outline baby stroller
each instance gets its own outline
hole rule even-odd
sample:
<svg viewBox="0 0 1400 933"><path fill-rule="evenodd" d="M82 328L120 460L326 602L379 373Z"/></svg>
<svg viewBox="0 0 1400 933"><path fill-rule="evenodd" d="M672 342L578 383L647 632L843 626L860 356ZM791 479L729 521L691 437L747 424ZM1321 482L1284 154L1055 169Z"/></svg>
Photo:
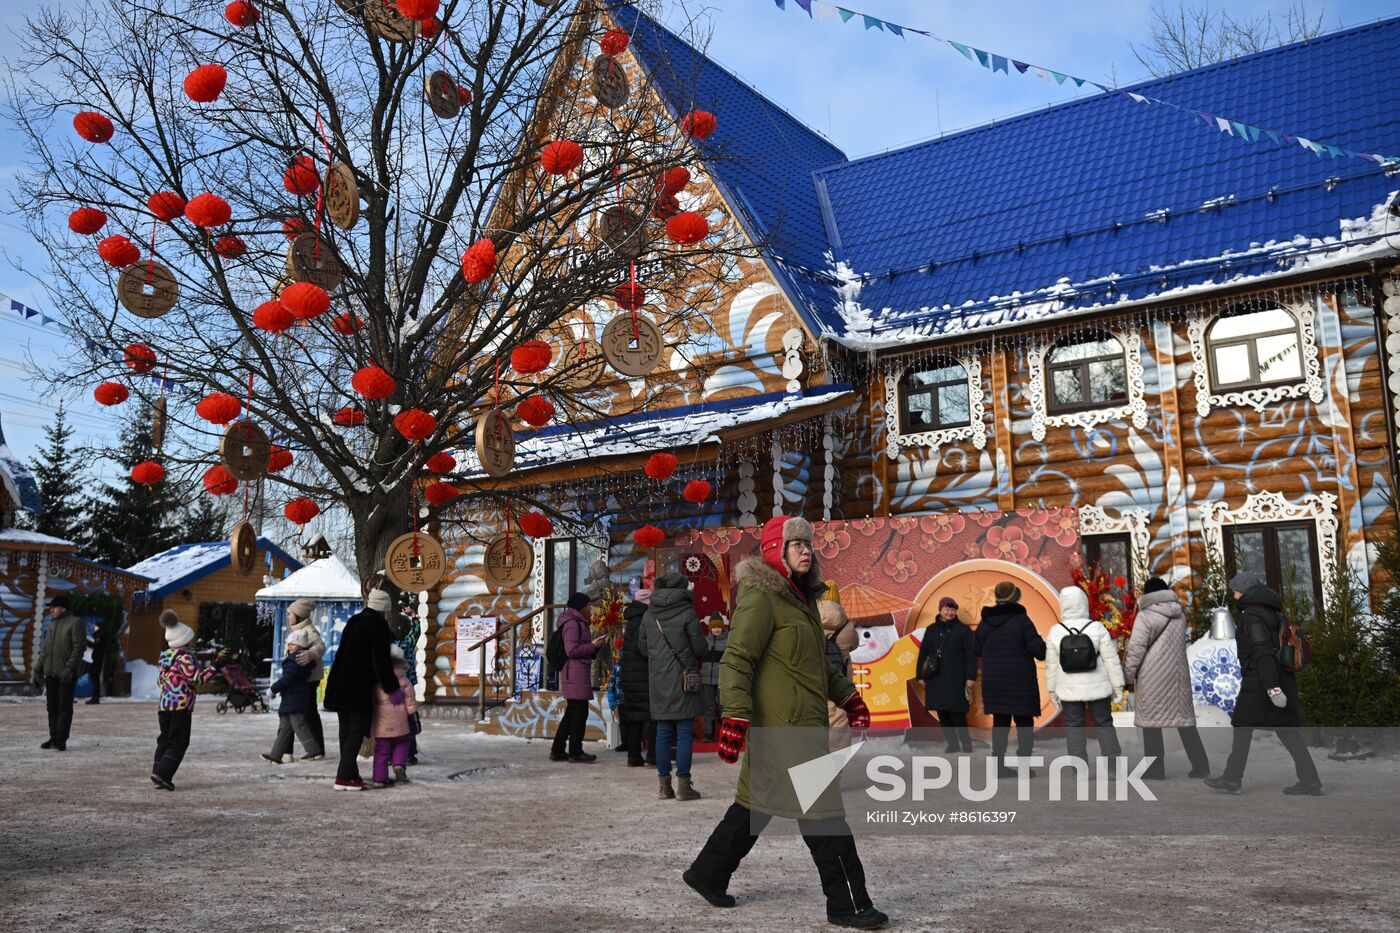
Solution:
<svg viewBox="0 0 1400 933"><path fill-rule="evenodd" d="M227 692L223 700L219 701L216 706L216 711L224 715L231 706L239 714L250 708L257 712L269 712L269 706L261 693L249 677L244 673L242 665L230 654L221 651L214 661L214 666L225 680Z"/></svg>

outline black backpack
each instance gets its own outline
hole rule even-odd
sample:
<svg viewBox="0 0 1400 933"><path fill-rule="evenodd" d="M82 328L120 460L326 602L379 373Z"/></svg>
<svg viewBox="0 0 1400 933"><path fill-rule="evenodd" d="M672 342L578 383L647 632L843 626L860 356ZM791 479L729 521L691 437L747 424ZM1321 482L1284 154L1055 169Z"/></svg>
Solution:
<svg viewBox="0 0 1400 933"><path fill-rule="evenodd" d="M1058 650L1060 666L1065 673L1076 673L1093 671L1097 667L1098 653L1093 640L1080 629L1076 630L1062 622L1069 634L1063 637L1059 643Z"/></svg>
<svg viewBox="0 0 1400 933"><path fill-rule="evenodd" d="M552 631L547 644L545 655L550 670L558 672L562 670L568 659L563 630L563 626L561 624Z"/></svg>

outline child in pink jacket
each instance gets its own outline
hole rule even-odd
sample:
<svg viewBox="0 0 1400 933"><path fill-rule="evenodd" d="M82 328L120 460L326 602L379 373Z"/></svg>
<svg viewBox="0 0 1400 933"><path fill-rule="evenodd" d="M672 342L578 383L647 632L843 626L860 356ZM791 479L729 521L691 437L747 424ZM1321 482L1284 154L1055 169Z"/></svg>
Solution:
<svg viewBox="0 0 1400 933"><path fill-rule="evenodd" d="M409 717L418 710L413 688L407 678L405 657L401 648L395 645L389 649L400 688L388 694L377 684L374 689L375 705L373 717L372 736L376 740L373 767L373 787L386 788L396 783L408 783L406 769L411 743ZM388 771L392 760L394 779L390 780Z"/></svg>

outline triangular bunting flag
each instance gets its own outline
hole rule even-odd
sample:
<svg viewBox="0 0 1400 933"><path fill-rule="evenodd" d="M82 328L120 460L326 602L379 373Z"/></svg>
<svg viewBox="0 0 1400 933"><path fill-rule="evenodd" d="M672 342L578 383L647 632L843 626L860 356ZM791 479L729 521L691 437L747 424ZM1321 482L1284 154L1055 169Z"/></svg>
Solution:
<svg viewBox="0 0 1400 933"><path fill-rule="evenodd" d="M873 28L882 31L881 20L868 15L862 14L866 31Z"/></svg>
<svg viewBox="0 0 1400 933"><path fill-rule="evenodd" d="M1016 68L1019 73L1024 74L1030 66L1027 64L1016 60L1012 60L1012 65Z"/></svg>
<svg viewBox="0 0 1400 933"><path fill-rule="evenodd" d="M1271 130L1265 129L1264 132L1272 142L1277 143L1281 142L1280 135L1276 132Z"/></svg>
<svg viewBox="0 0 1400 933"><path fill-rule="evenodd" d="M1009 65L1008 61L1005 57L994 54L992 56L992 68L993 72L1001 72L1009 74Z"/></svg>
<svg viewBox="0 0 1400 933"><path fill-rule="evenodd" d="M808 13L809 17L812 15L811 6L812 0L796 0L797 5L806 12Z"/></svg>
<svg viewBox="0 0 1400 933"><path fill-rule="evenodd" d="M1082 88L1086 81L1085 79L1080 78L1076 77L1072 77L1072 79L1076 84L1076 86Z"/></svg>
<svg viewBox="0 0 1400 933"><path fill-rule="evenodd" d="M991 62L989 53L983 50L974 47L973 49L978 61L983 67L990 68L991 66Z"/></svg>
<svg viewBox="0 0 1400 933"><path fill-rule="evenodd" d="M949 44L965 56L969 61L974 60L974 56L970 48L955 41L949 40Z"/></svg>
<svg viewBox="0 0 1400 933"><path fill-rule="evenodd" d="M903 38L904 35L903 28L893 23L885 22L884 25L887 30L899 37Z"/></svg>
<svg viewBox="0 0 1400 933"><path fill-rule="evenodd" d="M1148 99L1142 95L1132 92L1127 92L1127 96L1136 102L1141 103L1147 103Z"/></svg>
<svg viewBox="0 0 1400 933"><path fill-rule="evenodd" d="M27 319L31 319L39 313L33 309L24 306L24 313Z"/></svg>
<svg viewBox="0 0 1400 933"><path fill-rule="evenodd" d="M776 7L780 9L785 9L785 0L774 0Z"/></svg>
<svg viewBox="0 0 1400 933"><path fill-rule="evenodd" d="M837 11L840 15L843 22L849 22L856 14L855 12L837 6Z"/></svg>
<svg viewBox="0 0 1400 933"><path fill-rule="evenodd" d="M1052 74L1057 84L1063 84L1068 76L1064 74L1057 72L1052 72Z"/></svg>
<svg viewBox="0 0 1400 933"><path fill-rule="evenodd" d="M1215 121L1220 131L1232 134L1233 136L1232 122L1224 118L1216 117Z"/></svg>

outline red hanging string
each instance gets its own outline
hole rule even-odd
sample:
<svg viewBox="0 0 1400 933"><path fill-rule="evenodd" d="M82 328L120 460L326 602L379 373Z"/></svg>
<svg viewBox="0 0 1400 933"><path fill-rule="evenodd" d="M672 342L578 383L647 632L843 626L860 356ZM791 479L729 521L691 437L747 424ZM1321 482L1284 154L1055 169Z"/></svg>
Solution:
<svg viewBox="0 0 1400 933"><path fill-rule="evenodd" d="M513 510L507 502L505 506L507 521L506 525L505 548L505 554L508 559L511 555L512 551L512 539L511 530L514 524Z"/></svg>
<svg viewBox="0 0 1400 933"><path fill-rule="evenodd" d="M631 311L633 330L633 341L639 344L640 340L639 327L635 299L628 302L634 306ZM635 282L635 261L629 262L629 285L631 290L629 293L629 298L634 298L636 285Z"/></svg>
<svg viewBox="0 0 1400 933"><path fill-rule="evenodd" d="M154 277L153 273L155 260L154 258L157 228L159 222L159 218L153 218L150 242L150 254L148 260L148 268L145 283L152 286Z"/></svg>
<svg viewBox="0 0 1400 933"><path fill-rule="evenodd" d="M325 186L323 182L317 189L316 223L315 228L316 239L314 255L319 259L320 253L320 240L324 222ZM327 166L332 162L331 150L326 136L323 121L318 110L316 116L317 130L324 148Z"/></svg>
<svg viewBox="0 0 1400 933"><path fill-rule="evenodd" d="M500 401L500 382L499 378L500 364L500 360L498 356L495 361L494 388L494 402L495 406L499 407Z"/></svg>

